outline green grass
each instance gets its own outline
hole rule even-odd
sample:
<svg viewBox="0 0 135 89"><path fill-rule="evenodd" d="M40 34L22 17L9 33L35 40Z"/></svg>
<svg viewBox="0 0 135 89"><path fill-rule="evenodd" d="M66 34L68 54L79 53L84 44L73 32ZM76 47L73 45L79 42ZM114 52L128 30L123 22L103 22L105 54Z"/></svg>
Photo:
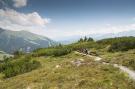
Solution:
<svg viewBox="0 0 135 89"><path fill-rule="evenodd" d="M108 52L108 49L112 43L112 41L117 42L118 40L118 42L122 40L129 40L129 38L119 39L110 39L97 42L81 42L75 43L68 45L62 45L54 47L44 48L38 49L27 55L25 54L18 57L17 56L18 59L25 58L32 58L30 59L36 61L42 65L37 68L36 69L21 73L16 74L16 76L13 76L9 78L4 79L3 77L3 73L0 73L0 89L135 89L135 82L128 77L128 74L122 72L117 68L116 68L111 65L106 65L96 61L92 58L78 54L75 54L74 51L75 51L86 48L91 50L90 51L97 54L104 59L103 60L103 61L115 64L118 64L126 66L130 68L131 69L135 70L135 50L132 50L120 52ZM16 68L17 67L13 67L13 69Z"/></svg>
<svg viewBox="0 0 135 89"><path fill-rule="evenodd" d="M104 61L116 64L118 64L129 67L130 69L135 70L135 50L128 50L130 51L120 52L113 52L115 53L104 52L101 57L105 60Z"/></svg>
<svg viewBox="0 0 135 89"><path fill-rule="evenodd" d="M36 69L40 66L40 62L39 62L35 60L33 60L29 57L24 57L26 58L14 59L14 58L2 61L1 63L0 61L0 73L4 74L3 75L3 78L8 78L21 74L32 71L32 70Z"/></svg>
<svg viewBox="0 0 135 89"><path fill-rule="evenodd" d="M95 62L93 58L85 57L87 56L82 56L78 54L71 53L69 54L64 56L58 57L49 57L51 56L45 57L37 57L32 59L39 61L41 63L41 67L37 69L30 72L13 77L6 79L0 79L0 89L28 89L26 88L35 89L135 89L135 83L131 80L128 78L127 74L120 72L120 70L109 65L104 65L98 62ZM79 59L83 59L85 61L82 61L83 64L79 66L74 65L72 62ZM59 67L55 67L58 65L59 65Z"/></svg>

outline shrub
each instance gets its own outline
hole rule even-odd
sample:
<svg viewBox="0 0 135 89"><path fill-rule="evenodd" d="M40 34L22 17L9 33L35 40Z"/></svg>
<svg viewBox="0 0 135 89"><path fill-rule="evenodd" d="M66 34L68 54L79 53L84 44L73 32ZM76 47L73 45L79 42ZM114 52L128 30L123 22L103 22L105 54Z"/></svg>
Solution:
<svg viewBox="0 0 135 89"><path fill-rule="evenodd" d="M3 63L1 63L0 66L0 72L3 72L5 76L5 78L7 78L15 76L19 74L25 73L37 68L38 66L39 68L40 64L38 61L27 59L19 59L17 60L10 61Z"/></svg>
<svg viewBox="0 0 135 89"><path fill-rule="evenodd" d="M68 54L71 52L71 49L64 48L62 49L58 49L54 50L53 55L56 56L60 56Z"/></svg>
<svg viewBox="0 0 135 89"><path fill-rule="evenodd" d="M135 37L129 36L131 37L122 37L110 38L97 41L97 42L100 46L104 46L105 47L109 45L110 46L108 50L108 51L112 52L119 51L126 51L130 49L134 49L135 47Z"/></svg>
<svg viewBox="0 0 135 89"><path fill-rule="evenodd" d="M33 56L38 56L36 57L41 56L62 56L67 54L71 52L71 49L70 48L62 47L57 47L59 48L56 47L54 48L46 48L38 50L35 50L32 55Z"/></svg>
<svg viewBox="0 0 135 89"><path fill-rule="evenodd" d="M76 51L77 50L85 48L97 48L97 49L101 46L96 43L97 42L92 41L90 42L80 42L69 45L68 44L68 48L72 48L72 50Z"/></svg>
<svg viewBox="0 0 135 89"><path fill-rule="evenodd" d="M135 47L135 41L123 41L121 42L114 43L109 47L108 51L112 52L117 51L128 51L130 49L134 49Z"/></svg>
<svg viewBox="0 0 135 89"><path fill-rule="evenodd" d="M135 41L135 37L129 36L131 37L122 37L110 38L104 39L97 41L98 44L103 45L110 45L118 42L127 41Z"/></svg>

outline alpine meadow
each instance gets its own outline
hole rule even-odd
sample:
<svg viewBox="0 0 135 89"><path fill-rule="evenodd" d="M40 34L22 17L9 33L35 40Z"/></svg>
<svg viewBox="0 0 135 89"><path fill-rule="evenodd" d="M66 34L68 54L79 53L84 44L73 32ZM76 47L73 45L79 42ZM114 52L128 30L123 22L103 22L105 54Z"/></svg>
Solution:
<svg viewBox="0 0 135 89"><path fill-rule="evenodd" d="M135 10L135 0L69 0L0 0L0 89L135 89Z"/></svg>

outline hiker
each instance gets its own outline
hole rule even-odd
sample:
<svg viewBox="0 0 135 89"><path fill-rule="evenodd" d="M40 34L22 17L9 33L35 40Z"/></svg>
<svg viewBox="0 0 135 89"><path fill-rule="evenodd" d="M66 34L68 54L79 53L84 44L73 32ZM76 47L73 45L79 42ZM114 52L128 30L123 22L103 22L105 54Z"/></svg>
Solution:
<svg viewBox="0 0 135 89"><path fill-rule="evenodd" d="M88 49L84 49L84 53L86 54L90 54L88 52Z"/></svg>

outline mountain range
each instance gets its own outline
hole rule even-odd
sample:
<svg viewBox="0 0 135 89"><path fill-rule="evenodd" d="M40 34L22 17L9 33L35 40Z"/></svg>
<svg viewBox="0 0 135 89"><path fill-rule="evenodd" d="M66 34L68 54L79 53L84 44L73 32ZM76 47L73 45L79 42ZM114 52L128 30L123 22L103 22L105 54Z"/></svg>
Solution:
<svg viewBox="0 0 135 89"><path fill-rule="evenodd" d="M99 40L107 38L113 38L117 37L130 36L135 36L135 30L131 30L129 31L124 31L116 33L112 33L102 34L92 34L87 36L90 37L91 37L96 40Z"/></svg>
<svg viewBox="0 0 135 89"><path fill-rule="evenodd" d="M40 48L48 47L53 46L58 44L57 42L52 40L47 37L39 35L26 31L15 31L7 30L0 28L0 50L8 53L13 53L14 51L21 50L25 52L29 52L35 49ZM113 34L114 33L102 34L93 34L87 35L87 37L91 37L95 40L99 40L107 38L121 37L124 36L135 36L135 30L131 30L129 31L125 31ZM58 42L64 44L69 44L77 41L84 36L82 36L77 35L79 36L73 36L65 39L68 39L66 40L62 40Z"/></svg>
<svg viewBox="0 0 135 89"><path fill-rule="evenodd" d="M129 30L131 31L126 31L115 33L111 33L101 34L103 33L99 34L94 34L86 35L86 37L91 37L95 40L99 40L107 38L113 38L117 37L130 36L135 36L135 30ZM79 39L84 37L85 36L77 35L75 36L73 36L67 37L67 40L64 40L58 41L63 44L68 44L78 41Z"/></svg>
<svg viewBox="0 0 135 89"><path fill-rule="evenodd" d="M31 51L37 48L49 47L50 46L56 45L56 42L44 36L41 36L30 32L24 31L15 31L7 30L0 28L0 50L1 50L8 53L13 53L14 51L21 50L27 52Z"/></svg>

